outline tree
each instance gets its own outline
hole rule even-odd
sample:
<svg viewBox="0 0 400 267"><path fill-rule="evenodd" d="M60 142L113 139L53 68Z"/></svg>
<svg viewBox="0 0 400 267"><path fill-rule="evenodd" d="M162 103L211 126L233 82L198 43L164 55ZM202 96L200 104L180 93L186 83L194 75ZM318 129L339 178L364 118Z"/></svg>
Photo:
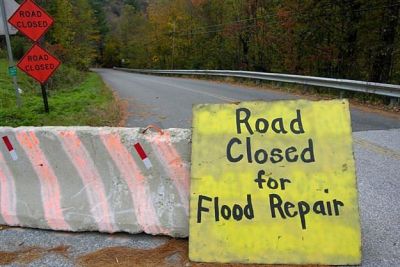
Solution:
<svg viewBox="0 0 400 267"><path fill-rule="evenodd" d="M63 61L86 70L94 61L109 66L122 65L135 68L195 68L218 69L239 69L378 81L395 83L400 81L400 42L399 38L400 4L394 0L268 0L226 0L222 1L206 0L76 0L69 1L61 0L47 1L43 0L44 4L56 18L56 25L46 38Z"/></svg>
<svg viewBox="0 0 400 267"><path fill-rule="evenodd" d="M91 65L94 61L97 55L97 46L99 39L99 31L96 27L96 20L94 16L93 10L90 4L87 0L74 0L74 8L73 12L74 16L74 21L73 25L75 34L74 37L74 47L71 49L74 54L73 60L73 64L80 69L87 70Z"/></svg>
<svg viewBox="0 0 400 267"><path fill-rule="evenodd" d="M54 26L52 30L52 37L54 41L57 45L54 46L52 50L54 50L57 57L64 62L74 62L74 56L73 51L75 36L75 31L74 27L76 23L73 14L73 7L71 1L65 0L55 0L53 9L55 22Z"/></svg>
<svg viewBox="0 0 400 267"><path fill-rule="evenodd" d="M90 0L90 3L93 10L93 14L96 21L95 23L99 34L99 38L97 44L97 51L98 53L96 59L96 63L101 64L103 63L104 59L103 60L104 54L105 44L107 35L109 32L109 26L107 20L106 14L104 8L104 0Z"/></svg>
<svg viewBox="0 0 400 267"><path fill-rule="evenodd" d="M393 0L387 0L386 3L389 8L382 12L382 18L380 28L379 44L376 48L373 59L372 68L370 75L370 80L376 82L380 82L385 83L389 81L391 75L393 64L394 54L395 50L396 38L398 34L399 26L399 18L400 6L398 2Z"/></svg>

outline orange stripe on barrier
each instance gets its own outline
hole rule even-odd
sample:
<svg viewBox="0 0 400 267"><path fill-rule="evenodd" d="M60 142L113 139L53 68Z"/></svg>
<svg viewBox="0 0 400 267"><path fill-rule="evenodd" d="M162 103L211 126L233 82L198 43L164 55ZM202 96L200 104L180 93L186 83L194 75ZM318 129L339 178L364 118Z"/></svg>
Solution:
<svg viewBox="0 0 400 267"><path fill-rule="evenodd" d="M29 131L25 132L21 131L16 133L17 139L30 160L40 182L42 202L46 220L50 228L57 230L70 230L70 227L64 218L61 206L61 194L57 178L53 170L46 157L40 148L38 139L33 131Z"/></svg>
<svg viewBox="0 0 400 267"><path fill-rule="evenodd" d="M15 185L14 178L6 163L4 157L0 152L0 212L5 221L7 225L16 226L20 224L16 215L16 190Z"/></svg>
<svg viewBox="0 0 400 267"><path fill-rule="evenodd" d="M155 210L153 204L152 200L148 192L149 191L144 177L131 154L123 144L121 143L119 135L111 133L102 133L100 137L108 152L117 166L120 172L127 184L130 191L137 220L139 224L146 233L153 234L160 234L158 233L169 234L166 230L162 229Z"/></svg>
<svg viewBox="0 0 400 267"><path fill-rule="evenodd" d="M110 209L108 202L104 185L95 165L88 152L75 132L76 131L61 131L59 138L65 151L81 177L88 197L91 208L91 211L100 231L112 233L117 231L115 226L114 215Z"/></svg>
<svg viewBox="0 0 400 267"><path fill-rule="evenodd" d="M168 174L171 178L177 190L182 203L185 209L186 214L188 214L189 208L189 171L186 165L183 161L179 154L172 144L170 134L170 133L166 131L161 135L146 135L146 138L151 145L154 150L159 161L163 166Z"/></svg>

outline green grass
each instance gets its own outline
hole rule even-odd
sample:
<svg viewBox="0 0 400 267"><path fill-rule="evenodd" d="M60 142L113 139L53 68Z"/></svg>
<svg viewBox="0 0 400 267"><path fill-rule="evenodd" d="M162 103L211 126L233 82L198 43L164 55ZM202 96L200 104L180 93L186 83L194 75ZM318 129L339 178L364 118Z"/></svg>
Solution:
<svg viewBox="0 0 400 267"><path fill-rule="evenodd" d="M17 109L15 93L12 83L12 78L8 75L7 62L4 60L0 60L0 126L10 126L14 127L21 126L76 126L80 125L95 126L115 126L119 123L121 116L119 101L115 99L111 90L107 88L97 73L79 73L79 77L71 77L71 80L75 80L75 86L73 83L61 86L56 81L57 87L53 86L49 91L49 100L50 114L45 113L40 87L37 82L26 75L18 71L18 80L19 86L24 92L22 95L23 107ZM58 76L66 75L70 75L71 71L65 67L58 70Z"/></svg>

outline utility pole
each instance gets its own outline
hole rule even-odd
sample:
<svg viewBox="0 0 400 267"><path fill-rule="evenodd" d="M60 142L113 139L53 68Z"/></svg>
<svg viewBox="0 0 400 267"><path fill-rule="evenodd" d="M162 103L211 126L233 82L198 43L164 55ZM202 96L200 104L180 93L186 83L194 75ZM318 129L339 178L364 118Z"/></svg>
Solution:
<svg viewBox="0 0 400 267"><path fill-rule="evenodd" d="M175 36L176 24L174 21L173 28L173 32L172 47L172 69L174 69L174 62L175 46Z"/></svg>
<svg viewBox="0 0 400 267"><path fill-rule="evenodd" d="M0 8L1 14L3 21L4 31L7 47L8 56L9 64L9 73L10 73L12 77L15 90L16 98L16 102L18 107L21 107L22 104L16 75L16 68L13 57L10 38L9 33L7 17L4 0L0 0L1 3Z"/></svg>

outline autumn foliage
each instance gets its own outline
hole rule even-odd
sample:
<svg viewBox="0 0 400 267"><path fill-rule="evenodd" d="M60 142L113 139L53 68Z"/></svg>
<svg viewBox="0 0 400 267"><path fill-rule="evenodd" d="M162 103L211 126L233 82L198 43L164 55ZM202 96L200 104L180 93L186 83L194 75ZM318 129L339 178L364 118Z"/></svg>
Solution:
<svg viewBox="0 0 400 267"><path fill-rule="evenodd" d="M45 5L55 17L57 22L47 40L65 61L84 69L96 64L108 67L121 66L134 68L189 69L238 69L331 77L394 83L400 83L400 52L399 23L400 2L395 0L280 0L100 0L59 0L47 1L38 1Z"/></svg>

